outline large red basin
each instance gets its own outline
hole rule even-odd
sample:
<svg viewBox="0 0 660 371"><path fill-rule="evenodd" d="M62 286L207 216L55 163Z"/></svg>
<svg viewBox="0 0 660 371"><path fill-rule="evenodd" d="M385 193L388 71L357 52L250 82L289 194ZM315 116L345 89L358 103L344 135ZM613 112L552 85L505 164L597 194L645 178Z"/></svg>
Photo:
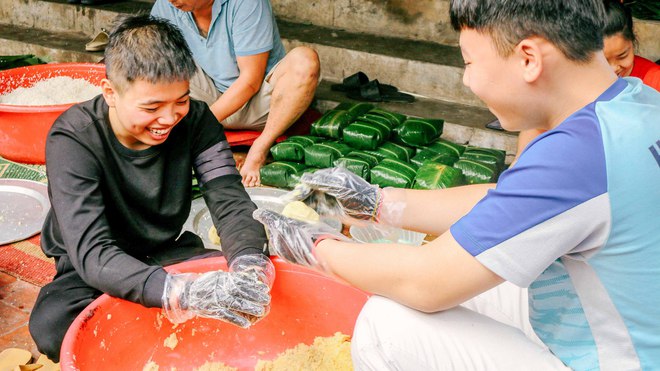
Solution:
<svg viewBox="0 0 660 371"><path fill-rule="evenodd" d="M146 308L141 305L103 295L88 306L77 318L65 336L60 363L62 370L141 370L151 360L163 370L193 370L203 365L206 361L217 362L244 370L252 370L259 359L266 360L275 358L281 352L302 342L311 344L316 336L331 336L338 331L348 335L352 334L356 318L368 297L366 293L304 268L289 264L278 258L273 258L277 275L272 292L272 308L269 315L249 329L242 329L217 320L196 318L176 327L160 315L161 309ZM212 258L181 263L167 268L183 272L200 272L226 268L225 258ZM165 339L176 333L177 345L172 349L165 346Z"/></svg>
<svg viewBox="0 0 660 371"><path fill-rule="evenodd" d="M57 117L76 102L69 104L37 106L14 105L0 104L0 156L13 161L25 163L40 164L45 164L45 146L47 134ZM53 77L62 76L84 79L95 85L100 85L100 81L105 77L105 68L104 64L86 63L54 63L23 67L0 71L0 95L9 92L19 87L29 87L41 80Z"/></svg>

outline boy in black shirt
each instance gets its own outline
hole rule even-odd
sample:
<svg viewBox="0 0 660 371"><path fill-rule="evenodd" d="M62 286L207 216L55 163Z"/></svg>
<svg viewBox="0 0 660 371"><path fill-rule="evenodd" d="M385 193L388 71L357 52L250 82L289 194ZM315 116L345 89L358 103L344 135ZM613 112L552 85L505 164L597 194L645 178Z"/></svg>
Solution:
<svg viewBox="0 0 660 371"><path fill-rule="evenodd" d="M53 281L41 289L31 316L29 328L40 352L57 362L64 335L75 318L86 306L103 293L153 307L163 307L169 319L177 324L195 316L217 318L245 328L267 314L275 269L265 253L267 241L263 227L250 216L256 207L244 189L223 130L205 103L190 100L188 79L195 73L195 64L180 31L166 21L146 16L125 18L111 34L105 53L106 77L102 82L102 95L72 107L58 118L48 136L46 152L51 208L42 230L42 248L47 255L55 258L57 273ZM201 274L168 274L161 266L208 254L200 238L190 232L180 233L191 207L191 168L193 168L214 223L222 239L223 251L228 260L229 272L217 271Z"/></svg>

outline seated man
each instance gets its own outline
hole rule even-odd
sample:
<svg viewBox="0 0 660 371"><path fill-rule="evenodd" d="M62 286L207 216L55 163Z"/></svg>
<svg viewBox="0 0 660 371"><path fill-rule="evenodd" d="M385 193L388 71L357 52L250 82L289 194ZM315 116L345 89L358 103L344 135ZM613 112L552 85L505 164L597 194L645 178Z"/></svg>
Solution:
<svg viewBox="0 0 660 371"><path fill-rule="evenodd" d="M275 141L307 108L313 98L318 81L320 68L317 53L308 47L298 47L286 54L280 38L269 0L169 0L157 0L150 14L168 19L181 29L198 66L197 74L191 79L191 97L207 102L216 118L228 129L261 130L261 134L251 147L240 171L245 186L258 186L260 182L259 170L265 161L269 150Z"/></svg>
<svg viewBox="0 0 660 371"><path fill-rule="evenodd" d="M265 252L266 236L263 227L250 216L256 207L243 187L222 128L204 103L189 99L189 79L197 69L180 31L169 22L144 15L125 19L111 32L105 54L107 78L101 81L102 94L86 102L74 105L56 120L47 138L46 161L51 208L43 225L41 244L45 255L55 258L57 272L54 280L41 289L29 321L30 332L40 352L57 362L65 333L78 314L95 299L105 293L149 307L163 307L168 319L177 324L196 316L220 319L245 328L268 313L274 268ZM205 249L199 235L180 231L190 212L192 168L195 172L205 201L222 241L223 252L227 259L230 271L214 271L201 274L173 274L165 271L162 266L219 252Z"/></svg>

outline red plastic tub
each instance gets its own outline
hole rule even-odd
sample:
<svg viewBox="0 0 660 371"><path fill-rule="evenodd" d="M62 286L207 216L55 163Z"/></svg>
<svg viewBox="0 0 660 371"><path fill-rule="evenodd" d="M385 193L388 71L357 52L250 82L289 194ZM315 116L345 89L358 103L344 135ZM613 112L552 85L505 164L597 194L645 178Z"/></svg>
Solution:
<svg viewBox="0 0 660 371"><path fill-rule="evenodd" d="M76 102L69 104L37 106L29 106L0 104L0 156L13 161L25 163L45 164L45 144L48 131L58 116ZM23 67L0 71L0 95L9 92L19 87L28 87L34 85L38 81L53 77L62 76L84 79L95 85L100 85L100 81L105 77L105 68L104 64L86 63L53 63L47 64Z"/></svg>
<svg viewBox="0 0 660 371"><path fill-rule="evenodd" d="M331 336L338 331L351 336L358 315L368 297L366 293L304 268L287 263L278 258L273 258L277 275L272 292L272 307L269 315L249 329L243 329L217 320L197 318L176 326L163 317L160 309L146 308L141 305L104 295L93 302L77 317L65 337L61 351L60 367L64 370L141 370L151 360L163 370L195 370L207 362L218 362L244 370L253 370L257 361L273 359L280 353L301 343L311 344L316 336ZM212 258L181 263L168 268L183 272L201 272L218 269L226 269L225 258ZM165 340L173 334L176 336L176 346L172 349L166 346Z"/></svg>

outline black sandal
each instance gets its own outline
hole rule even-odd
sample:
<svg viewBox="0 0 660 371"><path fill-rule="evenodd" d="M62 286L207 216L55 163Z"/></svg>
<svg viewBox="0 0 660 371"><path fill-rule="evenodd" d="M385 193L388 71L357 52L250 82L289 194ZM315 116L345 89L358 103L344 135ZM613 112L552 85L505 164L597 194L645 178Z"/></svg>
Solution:
<svg viewBox="0 0 660 371"><path fill-rule="evenodd" d="M336 91L344 92L355 91L359 91L361 87L369 83L370 82L368 76L364 72L360 71L356 73L343 79L342 84L335 84L331 85L331 90ZM381 90L390 93L396 92L399 90L397 88L391 85L384 84L380 84Z"/></svg>
<svg viewBox="0 0 660 371"><path fill-rule="evenodd" d="M348 91L347 96L352 99L367 102L388 102L411 103L415 101L414 96L404 93L398 91L398 89L393 91L387 88L382 87L388 85L381 85L376 79L361 86L359 90Z"/></svg>

